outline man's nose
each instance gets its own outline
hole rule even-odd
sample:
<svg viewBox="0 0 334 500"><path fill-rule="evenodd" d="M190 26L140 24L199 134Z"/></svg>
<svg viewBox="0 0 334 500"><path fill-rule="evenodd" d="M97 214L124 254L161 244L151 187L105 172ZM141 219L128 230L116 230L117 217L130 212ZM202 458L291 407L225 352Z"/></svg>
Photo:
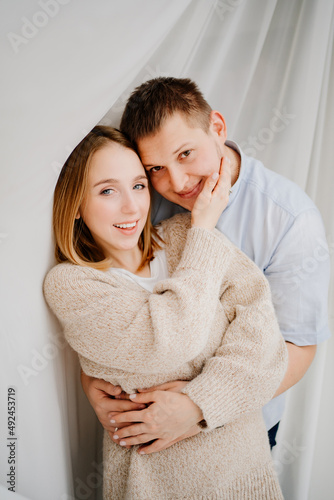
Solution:
<svg viewBox="0 0 334 500"><path fill-rule="evenodd" d="M182 170L180 166L176 166L175 168L170 168L169 171L169 176L170 184L174 192L179 192L183 191L185 184L186 186L187 177L183 171L182 173Z"/></svg>

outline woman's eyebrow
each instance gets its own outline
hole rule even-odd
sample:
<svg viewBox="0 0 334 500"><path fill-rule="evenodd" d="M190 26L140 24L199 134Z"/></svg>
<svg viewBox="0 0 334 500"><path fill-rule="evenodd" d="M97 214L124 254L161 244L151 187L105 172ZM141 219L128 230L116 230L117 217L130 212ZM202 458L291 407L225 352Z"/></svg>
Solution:
<svg viewBox="0 0 334 500"><path fill-rule="evenodd" d="M147 180L147 176L145 175L141 175L137 176L133 179L134 181L143 180Z"/></svg>
<svg viewBox="0 0 334 500"><path fill-rule="evenodd" d="M108 183L112 183L116 184L120 182L116 179L109 178L109 179L102 180L96 183L93 187L95 187L101 184Z"/></svg>
<svg viewBox="0 0 334 500"><path fill-rule="evenodd" d="M94 188L98 186L99 185L107 183L115 184L119 184L120 181L117 179L110 178L108 179L102 180L93 185ZM138 175L140 176L136 176L133 180L134 182L140 180L147 180L147 179L146 175Z"/></svg>

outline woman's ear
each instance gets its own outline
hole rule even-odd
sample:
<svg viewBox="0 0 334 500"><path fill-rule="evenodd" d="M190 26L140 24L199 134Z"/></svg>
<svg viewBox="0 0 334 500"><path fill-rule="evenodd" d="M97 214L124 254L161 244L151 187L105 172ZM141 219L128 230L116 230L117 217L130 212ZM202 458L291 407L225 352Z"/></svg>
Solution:
<svg viewBox="0 0 334 500"><path fill-rule="evenodd" d="M210 112L210 129L213 134L218 136L223 142L224 144L227 137L227 133L226 124L223 116L218 111L214 110Z"/></svg>
<svg viewBox="0 0 334 500"><path fill-rule="evenodd" d="M76 215L75 219L80 219L81 217L81 216L79 209Z"/></svg>

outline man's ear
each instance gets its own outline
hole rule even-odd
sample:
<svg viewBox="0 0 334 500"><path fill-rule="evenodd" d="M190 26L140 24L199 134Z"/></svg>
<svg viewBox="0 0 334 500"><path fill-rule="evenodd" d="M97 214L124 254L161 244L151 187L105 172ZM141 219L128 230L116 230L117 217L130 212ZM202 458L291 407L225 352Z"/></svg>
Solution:
<svg viewBox="0 0 334 500"><path fill-rule="evenodd" d="M210 129L213 134L217 135L224 144L227 138L227 132L225 120L223 116L218 111L214 110L210 112Z"/></svg>

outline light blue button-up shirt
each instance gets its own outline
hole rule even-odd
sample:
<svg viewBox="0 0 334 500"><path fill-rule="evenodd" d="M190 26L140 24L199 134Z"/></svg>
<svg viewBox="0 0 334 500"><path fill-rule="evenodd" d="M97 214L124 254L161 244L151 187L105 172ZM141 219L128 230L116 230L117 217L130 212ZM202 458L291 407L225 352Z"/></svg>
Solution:
<svg viewBox="0 0 334 500"><path fill-rule="evenodd" d="M233 186L228 205L222 214L216 227L253 260L268 279L279 324L285 340L300 346L317 344L329 338L330 334L328 323L328 292L330 272L330 257L321 215L311 199L293 182L265 168L259 160L246 156L234 142L226 141L226 145L238 151L241 157L241 166L238 180ZM174 205L155 193L152 219L154 224L175 214L184 211L181 207ZM264 418L268 430L281 419L284 408L285 395L283 394L268 403L263 409Z"/></svg>

